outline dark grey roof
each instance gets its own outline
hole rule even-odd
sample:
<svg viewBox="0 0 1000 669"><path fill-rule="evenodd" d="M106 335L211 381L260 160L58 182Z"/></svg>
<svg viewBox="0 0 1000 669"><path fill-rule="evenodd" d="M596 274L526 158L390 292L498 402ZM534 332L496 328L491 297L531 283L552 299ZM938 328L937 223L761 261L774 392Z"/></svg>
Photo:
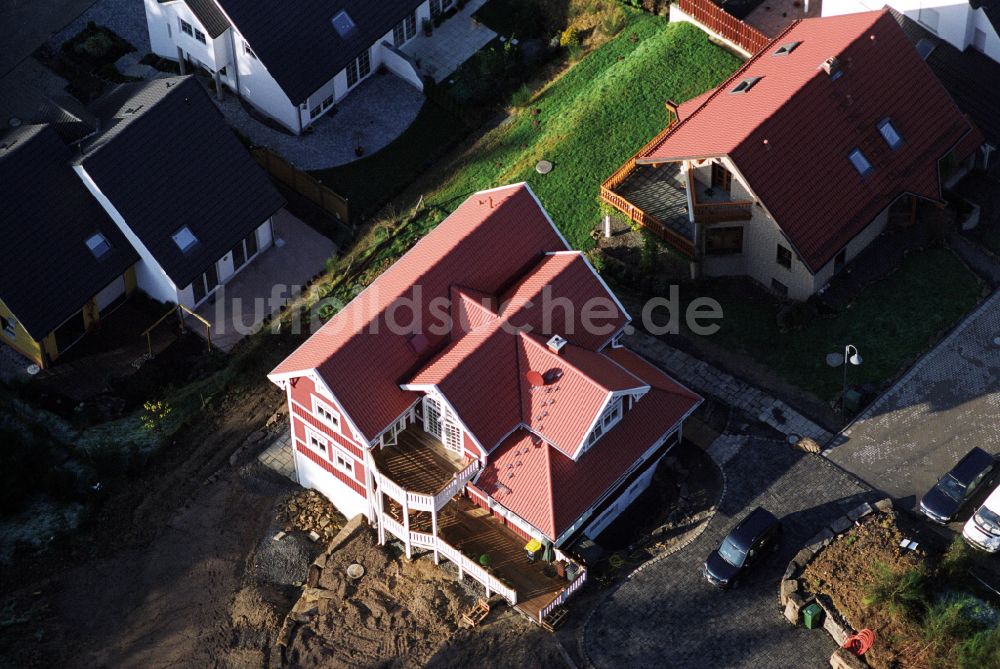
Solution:
<svg viewBox="0 0 1000 669"><path fill-rule="evenodd" d="M1000 79L1000 64L976 50L971 48L961 51L923 28L915 21L894 10L890 10L902 27L907 36L915 45L922 40L935 45L925 60L929 66L944 86L960 109L968 115L993 145L1000 146L1000 89L995 85Z"/></svg>
<svg viewBox="0 0 1000 669"><path fill-rule="evenodd" d="M221 6L259 59L295 105L303 102L362 52L387 33L406 16L421 4L421 0L286 0L280 3L270 3L257 0L218 0ZM356 26L355 30L346 40L339 36L330 20L342 10L346 10Z"/></svg>
<svg viewBox="0 0 1000 669"><path fill-rule="evenodd" d="M31 125L14 130L0 139L0 156L0 221L4 242L0 247L0 297L36 341L44 338L138 260L137 254L71 168L72 149L66 146L51 126ZM112 247L101 259L96 259L84 242L99 231Z"/></svg>
<svg viewBox="0 0 1000 669"><path fill-rule="evenodd" d="M96 118L82 103L68 95L55 95L43 97L39 102L30 119L31 124L49 124L58 132L65 142L69 143L78 141L94 132L97 126Z"/></svg>
<svg viewBox="0 0 1000 669"><path fill-rule="evenodd" d="M230 25L227 19L214 0L184 0L184 2L213 39L222 34ZM176 1L174 0L158 0L161 4Z"/></svg>
<svg viewBox="0 0 1000 669"><path fill-rule="evenodd" d="M1000 34L1000 0L968 0L972 9L983 9L984 13L997 33Z"/></svg>
<svg viewBox="0 0 1000 669"><path fill-rule="evenodd" d="M82 166L180 290L284 205L284 200L230 129L204 89L193 77L174 77L118 86L91 106L101 121L101 134L84 144ZM183 254L170 236L186 224L198 239L197 246Z"/></svg>

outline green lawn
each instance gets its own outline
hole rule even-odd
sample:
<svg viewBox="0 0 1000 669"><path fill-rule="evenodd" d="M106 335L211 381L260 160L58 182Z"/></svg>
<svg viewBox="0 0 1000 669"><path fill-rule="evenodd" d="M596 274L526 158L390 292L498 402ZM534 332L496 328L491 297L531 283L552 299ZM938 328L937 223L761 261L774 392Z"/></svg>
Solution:
<svg viewBox="0 0 1000 669"><path fill-rule="evenodd" d="M724 315L720 331L710 338L727 349L742 351L773 370L786 380L829 401L840 395L843 368L830 368L825 363L826 353L841 352L847 343L857 345L863 358L863 365L849 369L849 382L854 385L870 382L880 386L893 378L927 348L938 334L955 325L976 303L981 291L978 280L949 250L937 248L909 254L895 273L868 287L850 307L835 316L818 317L800 331L782 332L777 327L777 303L743 285L743 290L713 289L711 282L700 294L716 298L722 304Z"/></svg>
<svg viewBox="0 0 1000 669"><path fill-rule="evenodd" d="M666 125L667 117L663 104L668 99L681 102L718 84L741 64L738 58L708 42L706 35L689 24L668 24L663 18L642 14L630 14L630 23L618 36L584 58L525 110L488 133L449 178L428 197L430 202L451 210L474 191L514 182L528 181L572 245L583 250L593 246L589 233L599 221L597 196L599 184ZM556 168L548 175L538 175L532 168L542 157L553 162Z"/></svg>

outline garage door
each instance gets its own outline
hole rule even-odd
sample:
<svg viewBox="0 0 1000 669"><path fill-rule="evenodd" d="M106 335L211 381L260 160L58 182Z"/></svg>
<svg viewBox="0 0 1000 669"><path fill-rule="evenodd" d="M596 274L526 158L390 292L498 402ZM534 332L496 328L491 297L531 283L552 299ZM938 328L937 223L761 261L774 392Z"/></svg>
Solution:
<svg viewBox="0 0 1000 669"><path fill-rule="evenodd" d="M125 295L125 280L123 275L118 278L98 293L95 298L97 307L99 312L103 313L110 308L116 306Z"/></svg>

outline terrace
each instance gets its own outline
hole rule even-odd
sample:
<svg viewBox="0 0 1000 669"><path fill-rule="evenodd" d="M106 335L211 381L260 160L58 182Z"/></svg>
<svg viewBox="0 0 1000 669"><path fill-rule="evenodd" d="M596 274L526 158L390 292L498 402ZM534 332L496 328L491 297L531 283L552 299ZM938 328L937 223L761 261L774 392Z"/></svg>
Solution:
<svg viewBox="0 0 1000 669"><path fill-rule="evenodd" d="M412 425L397 434L396 444L382 447L373 453L377 470L405 490L426 495L435 495L447 486L468 464L462 455L448 449L437 439L416 425Z"/></svg>

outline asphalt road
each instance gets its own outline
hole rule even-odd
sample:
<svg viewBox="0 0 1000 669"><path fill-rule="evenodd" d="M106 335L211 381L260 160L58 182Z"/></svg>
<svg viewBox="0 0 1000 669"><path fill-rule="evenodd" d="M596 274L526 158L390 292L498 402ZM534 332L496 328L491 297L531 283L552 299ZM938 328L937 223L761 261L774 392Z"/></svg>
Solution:
<svg viewBox="0 0 1000 669"><path fill-rule="evenodd" d="M739 668L807 669L827 666L835 645L826 632L790 626L784 619L778 600L779 581L788 563L806 542L827 524L862 502L878 497L856 479L820 457L794 451L781 439L752 439L725 465L726 489L718 511L703 534L690 545L664 559L648 565L600 604L583 632L586 656L597 667L668 667L672 669ZM783 542L775 555L767 556L737 590L720 591L706 582L701 573L702 562L740 518L760 504L780 517L784 528Z"/></svg>

